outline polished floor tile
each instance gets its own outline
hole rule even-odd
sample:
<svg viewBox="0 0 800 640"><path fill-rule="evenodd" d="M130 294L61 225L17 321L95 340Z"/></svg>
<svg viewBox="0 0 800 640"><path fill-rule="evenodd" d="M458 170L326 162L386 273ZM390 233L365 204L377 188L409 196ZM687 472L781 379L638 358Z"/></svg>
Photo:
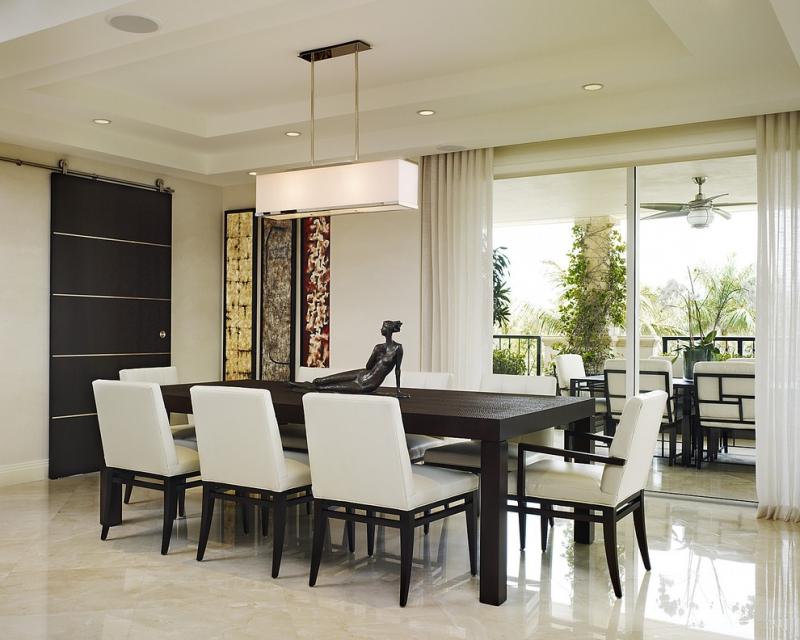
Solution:
<svg viewBox="0 0 800 640"><path fill-rule="evenodd" d="M530 518L527 551L518 551L516 516L509 516L508 601L501 608L478 604L478 580L469 575L464 518L459 516L433 526L427 538L418 530L408 608L399 608L399 540L395 530L380 530L376 557L366 557L364 526L359 527L356 554L344 551L342 523L334 523L316 588L308 588L310 518L303 509L292 509L280 578L269 578L272 532L264 538L258 530L245 535L232 504L216 514L205 562L194 560L199 523L199 492L193 489L187 497L188 518L177 520L169 556L159 556L161 495L137 487L133 504L125 507L123 525L113 528L107 542L99 541L97 476L85 476L0 488L0 638L158 639L163 638L572 638L773 638L800 639L800 527L756 520L753 507L724 505L650 494L647 517L653 570L646 573L637 552L630 517L620 523L619 551L625 597L617 601L610 587L600 531L593 546L576 546L571 543L571 523L558 521L545 554L539 553L538 522Z"/></svg>

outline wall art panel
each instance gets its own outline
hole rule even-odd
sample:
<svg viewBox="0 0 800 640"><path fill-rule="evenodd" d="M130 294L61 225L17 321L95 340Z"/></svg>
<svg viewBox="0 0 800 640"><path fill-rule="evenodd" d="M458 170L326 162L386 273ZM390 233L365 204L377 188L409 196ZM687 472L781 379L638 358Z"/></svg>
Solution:
<svg viewBox="0 0 800 640"><path fill-rule="evenodd" d="M223 373L225 381L255 378L256 352L256 323L254 317L256 308L255 259L257 246L255 212L250 210L234 210L225 212L224 262L225 273L224 282L224 303L225 323L223 337Z"/></svg>
<svg viewBox="0 0 800 640"><path fill-rule="evenodd" d="M301 249L302 290L301 333L301 366L310 367L330 367L330 232L331 228L330 217L302 218Z"/></svg>
<svg viewBox="0 0 800 640"><path fill-rule="evenodd" d="M281 221L262 218L262 232L261 323L261 379L283 381L293 379L294 368L295 266L296 225L293 220Z"/></svg>

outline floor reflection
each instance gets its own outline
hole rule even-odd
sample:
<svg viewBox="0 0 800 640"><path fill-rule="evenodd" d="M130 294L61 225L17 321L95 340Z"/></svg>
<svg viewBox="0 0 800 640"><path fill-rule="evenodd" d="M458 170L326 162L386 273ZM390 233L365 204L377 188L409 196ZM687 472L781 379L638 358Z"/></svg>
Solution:
<svg viewBox="0 0 800 640"><path fill-rule="evenodd" d="M307 587L312 519L303 508L290 510L280 579L269 578L273 531L263 537L257 513L250 513L249 533L243 532L241 512L231 503L216 512L205 562L195 562L200 505L198 492L190 492L187 502L189 517L177 521L169 557L159 556L160 496L144 490L135 492L135 502L124 510L124 525L113 529L107 543L99 540L96 478L86 477L0 488L0 638L183 638L210 637L505 638L712 638L800 639L799 545L800 527L756 520L753 508L648 496L647 520L653 570L646 573L640 560L629 517L619 524L619 554L624 595L619 601L612 594L601 537L591 546L572 545L572 523L558 520L547 553L539 553L538 522L530 516L528 550L519 552L515 514L508 519L508 603L498 608L478 604L478 580L469 575L464 517L456 517L434 524L428 537L417 531L409 606L401 610L396 603L399 580L399 537L395 529L378 527L375 556L366 556L365 526L357 526L356 554L348 554L343 523L333 520L316 588Z"/></svg>

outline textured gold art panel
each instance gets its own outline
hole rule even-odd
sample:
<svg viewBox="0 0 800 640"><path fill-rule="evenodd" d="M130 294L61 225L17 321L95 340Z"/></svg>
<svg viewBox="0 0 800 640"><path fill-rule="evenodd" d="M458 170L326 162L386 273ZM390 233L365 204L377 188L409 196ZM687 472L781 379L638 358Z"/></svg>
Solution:
<svg viewBox="0 0 800 640"><path fill-rule="evenodd" d="M224 380L250 379L254 377L254 279L255 267L254 244L255 218L253 210L247 211L225 212L225 317L224 340Z"/></svg>

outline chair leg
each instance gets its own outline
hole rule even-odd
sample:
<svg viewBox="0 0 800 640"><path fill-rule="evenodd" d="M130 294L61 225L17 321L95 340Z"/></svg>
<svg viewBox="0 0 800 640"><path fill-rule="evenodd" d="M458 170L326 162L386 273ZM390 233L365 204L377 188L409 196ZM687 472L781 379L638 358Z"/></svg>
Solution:
<svg viewBox="0 0 800 640"><path fill-rule="evenodd" d="M111 526L121 523L121 512L122 508L121 497L121 484L114 484L114 472L106 468L101 471L100 505L101 540L106 540Z"/></svg>
<svg viewBox="0 0 800 640"><path fill-rule="evenodd" d="M702 464L704 444L704 433L702 427L698 427L697 432L697 442L696 449L697 447L696 460L696 467L698 470L702 468Z"/></svg>
<svg viewBox="0 0 800 640"><path fill-rule="evenodd" d="M346 520L345 523L346 534L349 552L354 554L355 548L355 522L351 520ZM350 507L346 507L346 512L352 514L354 510Z"/></svg>
<svg viewBox="0 0 800 640"><path fill-rule="evenodd" d="M163 518L162 539L161 554L166 555L168 551L174 520L177 515L177 499L178 490L175 481L168 477L164 482L164 511Z"/></svg>
<svg viewBox="0 0 800 640"><path fill-rule="evenodd" d="M133 488L133 484L131 483L127 483L124 495L124 500L123 500L125 504L129 504L131 499Z"/></svg>
<svg viewBox="0 0 800 640"><path fill-rule="evenodd" d="M241 514L242 524L243 531L246 535L249 534L249 505L242 503L236 503L239 505ZM236 490L236 495L240 497L246 497L246 492Z"/></svg>
<svg viewBox="0 0 800 640"><path fill-rule="evenodd" d="M273 500L273 507L274 511L273 516L273 549L272 572L272 577L277 578L279 574L283 548L286 523L287 506L285 495L276 495Z"/></svg>
<svg viewBox="0 0 800 640"><path fill-rule="evenodd" d="M645 519L644 496L643 491L639 498L640 503L638 508L633 513L635 532L641 556L646 570L650 572L651 568L646 533Z"/></svg>
<svg viewBox="0 0 800 640"><path fill-rule="evenodd" d="M405 513L400 516L401 560L400 606L405 607L407 603L412 565L414 534L413 513Z"/></svg>
<svg viewBox="0 0 800 640"><path fill-rule="evenodd" d="M186 487L184 485L178 488L178 515L183 518L186 518L185 503Z"/></svg>
<svg viewBox="0 0 800 640"><path fill-rule="evenodd" d="M670 431L669 448L669 455L668 466L674 466L676 460L677 452L677 427L672 427L674 428Z"/></svg>
<svg viewBox="0 0 800 640"><path fill-rule="evenodd" d="M617 543L616 520L615 509L612 508L603 510L603 531L606 557L610 576L616 598L622 598L622 593L619 571L617 548Z"/></svg>
<svg viewBox="0 0 800 640"><path fill-rule="evenodd" d="M541 544L541 551L546 552L547 548L549 529L549 524L550 516L548 512L548 505L545 503L540 503L540 522Z"/></svg>
<svg viewBox="0 0 800 640"><path fill-rule="evenodd" d="M259 509L261 517L261 522L262 536L266 537L268 535L269 519L269 508L265 505L260 505ZM268 499L268 495L265 493L261 493L260 497L265 500Z"/></svg>
<svg viewBox="0 0 800 640"><path fill-rule="evenodd" d="M524 551L526 544L526 530L527 514L523 511L526 505L525 498L525 489L526 471L523 465L519 465L516 473L516 479L517 487L516 492L518 511L519 541L520 549ZM564 436L565 444L569 439L566 430Z"/></svg>
<svg viewBox="0 0 800 640"><path fill-rule="evenodd" d="M367 523L367 546L368 556L373 556L374 552L375 538L375 523ZM366 513L367 517L375 517L375 512L368 510Z"/></svg>
<svg viewBox="0 0 800 640"><path fill-rule="evenodd" d="M477 524L478 520L477 513L477 492L474 492L472 496L468 499L465 512L466 513L468 545L470 566L470 571L473 576L477 575Z"/></svg>
<svg viewBox="0 0 800 640"><path fill-rule="evenodd" d="M204 556L211 529L215 499L212 494L211 487L203 483L202 507L201 516L201 523L197 553L196 560L201 562Z"/></svg>
<svg viewBox="0 0 800 640"><path fill-rule="evenodd" d="M328 517L324 509L324 502L320 500L314 500L314 521L313 530L312 553L309 581L309 586L313 587L316 582L321 561L326 534Z"/></svg>
<svg viewBox="0 0 800 640"><path fill-rule="evenodd" d="M430 523L425 523L423 526L423 531L424 535L428 535L428 534L430 530ZM431 514L431 510L425 510L424 513L425 516L430 516Z"/></svg>

